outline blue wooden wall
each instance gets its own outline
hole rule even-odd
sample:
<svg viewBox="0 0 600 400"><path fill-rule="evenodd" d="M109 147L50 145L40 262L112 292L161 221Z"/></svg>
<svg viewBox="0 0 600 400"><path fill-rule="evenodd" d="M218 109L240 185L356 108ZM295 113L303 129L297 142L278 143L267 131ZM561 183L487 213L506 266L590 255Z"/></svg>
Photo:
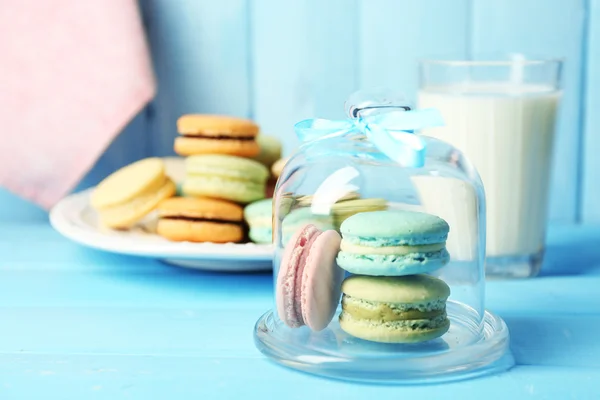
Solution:
<svg viewBox="0 0 600 400"><path fill-rule="evenodd" d="M297 145L291 126L298 120L314 116L337 118L343 116L343 100L357 88L381 85L395 88L414 96L417 86L416 60L421 57L440 55L466 56L473 53L522 52L538 56L565 57L564 94L561 110L553 171L551 221L566 223L600 222L600 47L600 0L199 0L143 0L141 5L159 83L158 96L123 133L82 184L87 187L112 170L146 154L163 155L172 154L172 141L176 134L175 121L180 114L191 112L220 113L254 118L260 123L264 132L282 137L287 153Z"/></svg>

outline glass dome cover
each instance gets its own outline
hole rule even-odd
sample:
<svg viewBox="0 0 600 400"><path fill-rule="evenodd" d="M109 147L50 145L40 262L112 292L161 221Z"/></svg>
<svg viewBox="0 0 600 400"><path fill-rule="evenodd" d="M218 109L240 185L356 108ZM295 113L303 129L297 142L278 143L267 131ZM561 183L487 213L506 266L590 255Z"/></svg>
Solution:
<svg viewBox="0 0 600 400"><path fill-rule="evenodd" d="M388 97L383 91L354 93L345 105L350 118L346 121L308 120L296 124L296 132L303 143L286 165L278 181L273 202L273 220L275 304L255 325L255 342L262 352L281 364L311 373L342 379L405 383L422 383L460 379L506 369L514 363L508 349L509 339L508 330L503 320L484 309L485 198L482 184L476 171L459 150L444 142L414 133L418 129L441 124L441 118L435 109L413 110L403 97Z"/></svg>

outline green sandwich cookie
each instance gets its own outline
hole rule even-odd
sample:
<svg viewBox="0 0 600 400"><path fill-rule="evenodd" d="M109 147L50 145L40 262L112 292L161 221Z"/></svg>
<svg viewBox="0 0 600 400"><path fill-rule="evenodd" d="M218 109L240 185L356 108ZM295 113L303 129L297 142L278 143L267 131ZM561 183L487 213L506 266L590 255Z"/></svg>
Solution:
<svg viewBox="0 0 600 400"><path fill-rule="evenodd" d="M438 338L448 331L450 323L446 314L446 301L451 292L448 285L441 280L427 275L416 275L396 277L355 276L348 277L342 284L342 312L339 319L341 328L350 335L365 340L386 343L416 343Z"/></svg>
<svg viewBox="0 0 600 400"><path fill-rule="evenodd" d="M229 155L205 154L191 156L186 159L186 177L183 183L183 192L186 196L195 197L210 197L245 204L265 198L266 182L269 175L268 169L257 161Z"/></svg>

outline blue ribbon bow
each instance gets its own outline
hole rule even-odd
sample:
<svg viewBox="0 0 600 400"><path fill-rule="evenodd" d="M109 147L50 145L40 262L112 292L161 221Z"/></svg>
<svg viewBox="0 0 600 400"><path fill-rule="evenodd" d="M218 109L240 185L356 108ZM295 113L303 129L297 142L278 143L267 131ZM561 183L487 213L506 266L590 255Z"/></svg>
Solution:
<svg viewBox="0 0 600 400"><path fill-rule="evenodd" d="M355 131L360 131L387 157L405 166L412 167L423 167L425 160L426 143L418 136L414 134L415 130L443 125L443 119L437 109L422 109L418 110L396 110L368 116L361 116L359 112L357 117L338 121L322 119L307 119L296 124L294 128L299 139L303 142L308 142L328 138L343 136Z"/></svg>

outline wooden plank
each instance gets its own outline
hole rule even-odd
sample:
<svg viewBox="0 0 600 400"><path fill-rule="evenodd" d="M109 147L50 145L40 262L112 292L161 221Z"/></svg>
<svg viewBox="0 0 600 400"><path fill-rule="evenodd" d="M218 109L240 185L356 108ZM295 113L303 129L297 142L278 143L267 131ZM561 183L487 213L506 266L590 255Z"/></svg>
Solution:
<svg viewBox="0 0 600 400"><path fill-rule="evenodd" d="M356 0L336 0L323 2L316 0L302 0L291 2L284 2L277 0L257 0L251 2L252 71L254 116L261 126L263 132L278 136L282 139L285 151L289 154L298 144L293 131L293 125L302 119L314 117L343 118L343 102L356 87L356 58L357 50L355 38L357 26L356 21L357 14Z"/></svg>
<svg viewBox="0 0 600 400"><path fill-rule="evenodd" d="M600 160L598 156L600 152L600 103L600 0L590 0L588 18L587 52L586 83L584 91L584 107L585 113L584 122L583 165L582 198L582 221L586 223L600 223Z"/></svg>
<svg viewBox="0 0 600 400"><path fill-rule="evenodd" d="M574 223L576 219L578 203L578 184L581 105L580 98L582 58L582 42L584 34L585 0L499 0L473 0L472 21L472 53L495 53L520 52L533 57L566 57L563 80L564 93L559 116L552 174L550 210L550 220Z"/></svg>
<svg viewBox="0 0 600 400"><path fill-rule="evenodd" d="M467 53L469 18L469 0L444 1L430 0L417 1L411 0L360 0L360 36L359 40L360 50L360 86L364 88L382 86L403 92L411 99L416 99L416 91L418 87L418 77L417 60L421 58L446 56L465 57Z"/></svg>
<svg viewBox="0 0 600 400"><path fill-rule="evenodd" d="M77 354L32 354L28 352L0 355L0 390L5 400L46 398L49 393L60 393L61 400L100 399L187 399L192 398L205 399L276 398L303 399L310 398L356 400L372 399L385 400L404 398L419 398L441 400L468 399L569 399L586 400L597 399L597 382L600 377L600 368L527 365L519 365L506 372L448 384L394 385L377 385L355 384L337 380L323 379L280 366L255 351L255 355L242 357L228 356L150 356L143 354L120 354L100 355L91 353ZM103 330L103 320L91 322ZM155 324L149 333L161 328ZM204 329L217 337L213 329ZM136 320L128 323L135 327Z"/></svg>
<svg viewBox="0 0 600 400"><path fill-rule="evenodd" d="M214 1L210 0L148 0L141 2L158 83L158 95L153 104L150 119L152 129L151 152L156 155L172 155L173 140L176 135L176 120L183 113L217 113L245 117L250 117L249 45L248 8L247 0Z"/></svg>

